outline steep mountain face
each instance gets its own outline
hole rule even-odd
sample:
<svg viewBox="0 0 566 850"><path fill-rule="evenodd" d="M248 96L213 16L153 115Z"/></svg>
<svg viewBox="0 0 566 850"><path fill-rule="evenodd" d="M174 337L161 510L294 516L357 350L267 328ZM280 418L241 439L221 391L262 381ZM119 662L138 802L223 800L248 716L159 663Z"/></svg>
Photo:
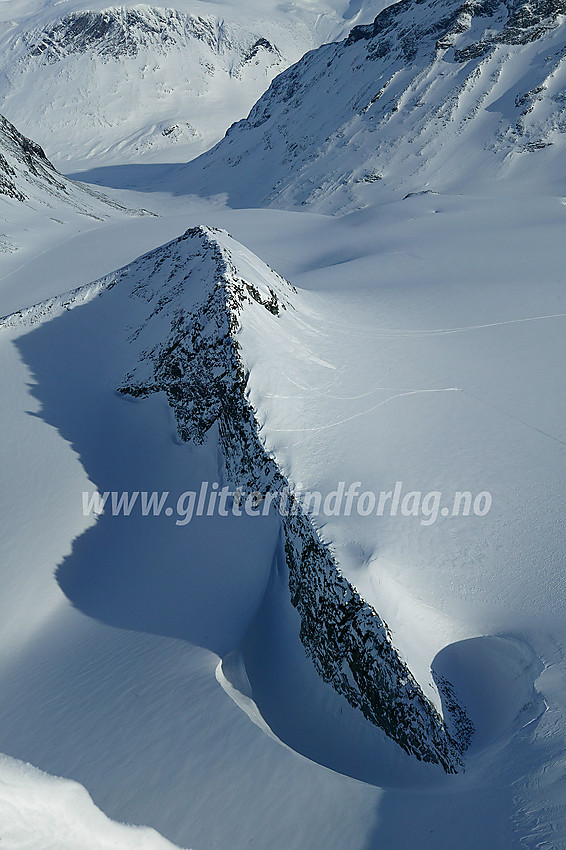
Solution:
<svg viewBox="0 0 566 850"><path fill-rule="evenodd" d="M62 15L60 4L47 5L16 20L0 21L0 86L6 114L28 134L41 139L51 159L71 170L85 169L84 160L95 159L98 164L144 161L183 161L198 155L220 140L229 125L246 114L277 74L332 35L341 35L349 24L323 3L316 12L308 5L285 11L277 7L261 9L179 0L173 9L136 4L105 7L100 2L67 4ZM363 4L352 18L370 20Z"/></svg>
<svg viewBox="0 0 566 850"><path fill-rule="evenodd" d="M86 186L67 179L59 173L48 159L40 146L20 133L4 116L0 116L0 199L15 201L39 209L56 206L62 204L65 208L92 215L96 209L99 214L105 215L118 206Z"/></svg>
<svg viewBox="0 0 566 850"><path fill-rule="evenodd" d="M26 196L17 185L29 184L47 187L63 192L67 191L64 179L58 177L56 170L49 161L41 147L19 133L14 126L0 115L0 134L3 152L0 156L0 194L21 201L26 200Z"/></svg>
<svg viewBox="0 0 566 850"><path fill-rule="evenodd" d="M371 25L355 27L344 42L319 48L277 78L247 118L229 129L225 140L185 171L185 185L205 191L228 191L234 204L309 204L328 210L352 208L376 199L386 186L408 191L492 188L494 180L534 183L547 189L555 185L557 160L564 148L566 83L564 5L556 0L531 3L489 0L474 2L424 0L403 0L380 13Z"/></svg>
<svg viewBox="0 0 566 850"><path fill-rule="evenodd" d="M151 49L163 54L176 47L189 47L192 39L204 42L212 50L222 53L238 46L235 37L223 27L221 21L213 18L197 18L181 14L176 9L142 8L112 8L98 12L88 11L71 13L42 30L28 33L24 38L29 54L34 57L42 57L45 63L53 64L70 55L88 53L102 57L136 56L142 49ZM262 48L272 52L279 52L266 40L258 39L242 58L242 62L250 61Z"/></svg>

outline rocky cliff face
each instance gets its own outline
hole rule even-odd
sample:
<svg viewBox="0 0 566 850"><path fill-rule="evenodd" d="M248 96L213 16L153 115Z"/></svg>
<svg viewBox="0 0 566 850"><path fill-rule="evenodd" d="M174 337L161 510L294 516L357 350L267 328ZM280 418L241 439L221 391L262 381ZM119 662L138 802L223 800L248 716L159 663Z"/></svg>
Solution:
<svg viewBox="0 0 566 850"><path fill-rule="evenodd" d="M217 423L228 481L246 493L257 493L259 501L271 492L275 502L288 496L288 482L262 444L254 411L245 396L248 379L238 336L242 325L252 321L264 325L292 318L295 292L291 285L246 252L225 233L208 228L195 228L127 268L110 285L121 285L123 277L139 282L132 288L132 298L147 301L147 319L132 331L131 340L139 352L139 360L120 386L120 392L140 398L161 390L167 395L182 439L201 442L209 429ZM462 768L462 755L472 735L472 726L453 700L458 739L449 734L444 721L427 698L394 647L386 624L340 573L340 567L321 540L309 517L298 510L285 510L282 519L291 600L301 619L300 638L321 677L407 752L421 760L441 765L449 773ZM167 279L166 286L157 286L157 279Z"/></svg>
<svg viewBox="0 0 566 850"><path fill-rule="evenodd" d="M4 116L0 116L0 194L24 202L28 196L29 190L25 187L30 184L39 185L57 192L68 193L68 187L65 181L49 161L41 147L21 134Z"/></svg>
<svg viewBox="0 0 566 850"><path fill-rule="evenodd" d="M189 49L195 40L205 43L214 53L225 53L235 49L241 52L241 62L251 61L262 49L280 58L279 50L265 38L256 38L250 33L244 39L238 28L227 26L219 19L212 17L197 17L185 14L177 10L148 7L132 8L115 7L105 10L76 12L66 16L42 29L28 32L25 37L28 53L33 57L40 57L44 63L55 63L70 55L88 53L101 57L118 59L123 56L136 56L141 50L151 50L159 54L164 54L173 49Z"/></svg>
<svg viewBox="0 0 566 850"><path fill-rule="evenodd" d="M204 191L228 189L235 204L309 204L332 211L359 206L374 199L387 186L404 191L459 191L511 178L546 186L555 186L558 158L566 145L566 29L563 0L522 3L511 0L446 0L401 0L379 14L373 24L356 27L344 42L319 48L275 79L267 93L257 102L247 119L236 124L214 150L186 168L187 179Z"/></svg>

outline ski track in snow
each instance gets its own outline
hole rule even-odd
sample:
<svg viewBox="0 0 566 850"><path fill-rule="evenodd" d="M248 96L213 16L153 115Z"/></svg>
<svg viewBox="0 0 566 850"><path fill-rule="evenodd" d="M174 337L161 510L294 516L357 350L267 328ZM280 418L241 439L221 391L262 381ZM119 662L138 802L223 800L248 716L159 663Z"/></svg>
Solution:
<svg viewBox="0 0 566 850"><path fill-rule="evenodd" d="M373 412L374 411L397 398L429 393L462 392L459 388L453 387L448 388L426 389L406 391L398 393L382 401L376 405L366 410L357 413L345 419L335 422L313 427L293 429L287 428L270 428L275 433L283 432L294 433L318 432L342 425Z"/></svg>
<svg viewBox="0 0 566 850"><path fill-rule="evenodd" d="M566 313L558 313L547 315L521 318L462 327L429 329L423 330L384 328L378 328L370 332L352 331L347 330L337 325L332 327L332 332L350 336L369 337L373 338L381 335L404 338L425 338L430 336L461 333L471 331L523 323L566 317Z"/></svg>
<svg viewBox="0 0 566 850"><path fill-rule="evenodd" d="M561 445L566 446L566 442L536 426L510 413L504 409L484 399L482 399L464 390L459 390L464 394L478 402L492 408L502 414L519 423L548 438Z"/></svg>

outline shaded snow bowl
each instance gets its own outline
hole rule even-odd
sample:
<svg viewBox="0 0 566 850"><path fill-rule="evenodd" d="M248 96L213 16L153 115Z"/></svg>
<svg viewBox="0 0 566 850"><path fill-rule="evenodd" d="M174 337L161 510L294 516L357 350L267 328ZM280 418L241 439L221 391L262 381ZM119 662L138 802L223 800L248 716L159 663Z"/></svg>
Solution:
<svg viewBox="0 0 566 850"><path fill-rule="evenodd" d="M465 709L475 728L468 754L472 754L493 744L502 743L524 726L539 717L544 709L544 702L534 685L543 668L543 664L528 644L514 637L500 636L483 636L460 641L447 646L438 653L432 665L433 674L437 680L442 677L452 684L460 702Z"/></svg>

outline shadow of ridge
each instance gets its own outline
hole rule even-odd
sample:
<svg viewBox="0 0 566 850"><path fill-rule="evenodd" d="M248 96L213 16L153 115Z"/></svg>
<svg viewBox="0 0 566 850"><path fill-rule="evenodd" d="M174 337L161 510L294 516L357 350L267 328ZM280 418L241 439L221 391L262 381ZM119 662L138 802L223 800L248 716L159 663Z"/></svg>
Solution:
<svg viewBox="0 0 566 850"><path fill-rule="evenodd" d="M276 517L195 517L187 526L176 525L177 515L143 516L139 507L128 516L113 516L109 510L73 542L72 550L57 569L57 581L74 606L88 615L113 626L188 640L220 655L237 646L263 595L278 531ZM36 382L29 390L42 406L36 416L52 427L72 446L88 478L101 493L170 492L173 511L179 495L190 490L199 491L202 481L219 482L217 436L212 431L203 447L179 443L171 411L164 394L156 394L143 401L129 401L115 391L132 363L125 328L128 299L118 295L118 287L37 327L14 341ZM71 505L72 527L80 526L83 510L83 490L89 485L84 476L80 492L68 492L65 478L61 478L62 493L53 495Z"/></svg>
<svg viewBox="0 0 566 850"><path fill-rule="evenodd" d="M191 197L204 200L221 199L230 209L245 209L265 206L270 201L255 183L259 181L245 181L242 187L239 175L220 170L209 157L215 147L193 160L183 163L137 164L102 166L83 171L65 174L67 178L102 188L130 190L148 193L167 193L175 197Z"/></svg>
<svg viewBox="0 0 566 850"><path fill-rule="evenodd" d="M175 174L184 167L186 163L165 163L149 164L140 163L138 164L101 166L79 172L67 173L63 175L72 180L103 187L151 192L170 192L174 195L193 194L180 189L179 182L175 180Z"/></svg>
<svg viewBox="0 0 566 850"><path fill-rule="evenodd" d="M521 726L539 717L545 703L533 685L545 666L528 644L513 636L492 635L472 638L456 642L445 647L437 654L432 665L432 672L442 698L444 712L450 731L458 734L463 708L473 727L468 754L471 755L493 744L510 739Z"/></svg>

